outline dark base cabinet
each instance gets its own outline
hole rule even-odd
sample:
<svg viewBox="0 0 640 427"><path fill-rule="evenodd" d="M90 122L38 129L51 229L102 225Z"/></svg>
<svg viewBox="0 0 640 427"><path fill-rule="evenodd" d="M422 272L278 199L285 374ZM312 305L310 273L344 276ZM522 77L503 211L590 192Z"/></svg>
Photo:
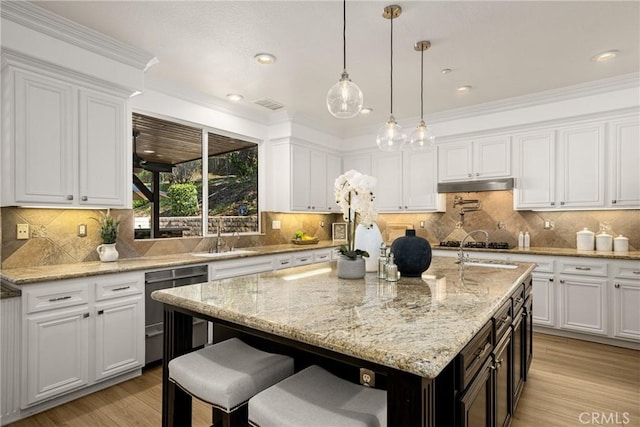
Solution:
<svg viewBox="0 0 640 427"><path fill-rule="evenodd" d="M456 365L456 388L454 392L456 402L455 421L446 425L461 427L508 427L523 389L533 354L532 313L531 280L515 290L511 297L496 313L493 318L458 355Z"/></svg>

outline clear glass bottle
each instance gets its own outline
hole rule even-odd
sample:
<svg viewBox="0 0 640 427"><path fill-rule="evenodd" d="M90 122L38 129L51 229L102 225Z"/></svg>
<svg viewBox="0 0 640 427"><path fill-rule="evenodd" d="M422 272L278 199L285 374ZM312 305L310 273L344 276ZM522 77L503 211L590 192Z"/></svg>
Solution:
<svg viewBox="0 0 640 427"><path fill-rule="evenodd" d="M386 280L389 282L397 282L398 278L398 271L397 266L395 263L395 261L393 253L391 253L388 258L388 262L386 265Z"/></svg>
<svg viewBox="0 0 640 427"><path fill-rule="evenodd" d="M387 249L384 243L382 243L380 247L380 254L378 260L378 278L381 279L386 279L387 276L386 271L387 264L388 260L387 253Z"/></svg>
<svg viewBox="0 0 640 427"><path fill-rule="evenodd" d="M519 249L523 249L524 247L524 233L521 231L520 230L518 237L518 247Z"/></svg>

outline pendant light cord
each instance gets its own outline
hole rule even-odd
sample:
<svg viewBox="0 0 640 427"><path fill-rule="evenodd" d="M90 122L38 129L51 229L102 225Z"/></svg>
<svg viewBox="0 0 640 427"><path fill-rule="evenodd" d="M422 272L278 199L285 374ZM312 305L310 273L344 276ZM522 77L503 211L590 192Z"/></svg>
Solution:
<svg viewBox="0 0 640 427"><path fill-rule="evenodd" d="M343 0L343 69L346 73L346 0Z"/></svg>
<svg viewBox="0 0 640 427"><path fill-rule="evenodd" d="M393 10L391 10L391 17L390 19L391 23L390 52L390 114L393 115L393 18L394 20L393 14Z"/></svg>
<svg viewBox="0 0 640 427"><path fill-rule="evenodd" d="M423 115L424 95L423 84L424 74L423 69L424 63L423 59L424 53L424 47L422 47L421 50L421 84L420 82L421 88L421 122L423 119Z"/></svg>

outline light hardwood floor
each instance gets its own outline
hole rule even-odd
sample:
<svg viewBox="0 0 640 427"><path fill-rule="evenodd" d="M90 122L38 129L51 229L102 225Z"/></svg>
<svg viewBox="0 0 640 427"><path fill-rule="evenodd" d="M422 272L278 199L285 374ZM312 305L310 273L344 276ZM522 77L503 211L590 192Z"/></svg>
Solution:
<svg viewBox="0 0 640 427"><path fill-rule="evenodd" d="M640 427L640 352L632 350L541 334L534 334L534 357L529 378L517 408L512 427L624 426L629 427ZM161 426L161 368L157 366L146 370L142 376L14 423L11 427L60 426L82 427L117 426ZM209 426L210 407L194 400L194 426Z"/></svg>

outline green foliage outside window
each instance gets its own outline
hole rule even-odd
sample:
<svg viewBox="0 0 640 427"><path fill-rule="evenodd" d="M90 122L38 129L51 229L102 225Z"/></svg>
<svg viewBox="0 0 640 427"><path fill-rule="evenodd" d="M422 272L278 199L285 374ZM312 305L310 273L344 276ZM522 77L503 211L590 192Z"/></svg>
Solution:
<svg viewBox="0 0 640 427"><path fill-rule="evenodd" d="M171 214L174 216L189 216L198 214L198 192L195 185L192 183L186 183L184 184L172 184L167 191L167 198L169 199L171 207Z"/></svg>

